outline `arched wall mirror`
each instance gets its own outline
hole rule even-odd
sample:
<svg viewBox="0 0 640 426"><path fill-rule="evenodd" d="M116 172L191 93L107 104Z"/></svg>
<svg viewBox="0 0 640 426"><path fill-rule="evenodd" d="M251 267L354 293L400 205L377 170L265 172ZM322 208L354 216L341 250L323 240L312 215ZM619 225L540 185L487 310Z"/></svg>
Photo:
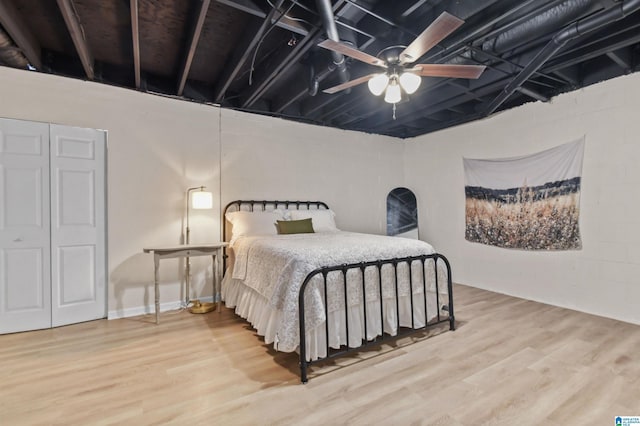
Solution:
<svg viewBox="0 0 640 426"><path fill-rule="evenodd" d="M418 228L417 203L415 195L410 189L401 187L391 190L387 197L387 235L419 239Z"/></svg>

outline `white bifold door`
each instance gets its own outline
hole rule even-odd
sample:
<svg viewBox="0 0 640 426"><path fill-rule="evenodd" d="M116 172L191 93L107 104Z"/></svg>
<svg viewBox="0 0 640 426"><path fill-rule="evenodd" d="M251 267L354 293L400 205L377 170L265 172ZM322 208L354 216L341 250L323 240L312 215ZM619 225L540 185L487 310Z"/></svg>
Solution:
<svg viewBox="0 0 640 426"><path fill-rule="evenodd" d="M0 119L0 329L2 333L51 327L50 232L50 220L49 207L50 203L49 158L49 124Z"/></svg>
<svg viewBox="0 0 640 426"><path fill-rule="evenodd" d="M106 317L105 212L105 133L99 130L50 125L51 238L51 267L52 327Z"/></svg>
<svg viewBox="0 0 640 426"><path fill-rule="evenodd" d="M52 327L106 317L105 164L106 137L103 131L0 118L0 334Z"/></svg>

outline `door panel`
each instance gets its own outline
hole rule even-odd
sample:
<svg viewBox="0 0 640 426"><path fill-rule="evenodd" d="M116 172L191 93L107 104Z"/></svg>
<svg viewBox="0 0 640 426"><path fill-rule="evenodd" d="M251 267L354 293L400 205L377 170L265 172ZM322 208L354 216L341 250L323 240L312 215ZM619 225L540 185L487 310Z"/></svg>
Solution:
<svg viewBox="0 0 640 426"><path fill-rule="evenodd" d="M58 169L57 184L59 201L57 206L58 210L58 225L60 228L70 226L87 226L89 229L95 227L95 170L66 170Z"/></svg>
<svg viewBox="0 0 640 426"><path fill-rule="evenodd" d="M45 286L42 274L43 254L41 248L24 248L20 249L3 249L3 260L4 282L10 284L5 287L6 290L4 299L5 303L4 310L8 313L17 313L45 309L44 303L45 295L43 290ZM32 285L15 285L15 283L26 282Z"/></svg>
<svg viewBox="0 0 640 426"><path fill-rule="evenodd" d="M91 245L85 246L76 246L58 247L59 269L61 287L60 294L59 306L67 306L79 303L94 302L96 298L95 267L95 246Z"/></svg>
<svg viewBox="0 0 640 426"><path fill-rule="evenodd" d="M43 152L43 144L48 142L48 140L43 140L39 129L34 132L29 128L32 124L36 126L42 125L40 123L32 123L20 122L13 120L0 119L4 123L0 123L3 127L0 131L2 138L0 138L0 151L5 154L32 155L38 157L42 156Z"/></svg>
<svg viewBox="0 0 640 426"><path fill-rule="evenodd" d="M106 140L105 133L97 130L51 125L50 132L52 157L51 163L52 197L51 227L52 248L52 290L53 294L52 319L53 326L62 325L106 317L106 289L105 232L106 228L105 209L105 156Z"/></svg>
<svg viewBox="0 0 640 426"><path fill-rule="evenodd" d="M59 139L56 148L56 153L59 158L70 158L94 160L95 158L95 153L96 145L94 140L90 136L88 139L82 138L77 139L73 137L71 133L68 133ZM80 129L84 131L88 130L92 132L94 131L91 129Z"/></svg>
<svg viewBox="0 0 640 426"><path fill-rule="evenodd" d="M14 120L0 119L0 306L0 333L5 333L47 328L51 326L50 235L49 188L49 128L48 124Z"/></svg>
<svg viewBox="0 0 640 426"><path fill-rule="evenodd" d="M13 161L12 164L2 168L3 172L4 193L3 202L2 228L6 229L20 227L29 227L38 229L42 229L42 218L43 214L42 197L42 165L37 165L34 167L21 167Z"/></svg>

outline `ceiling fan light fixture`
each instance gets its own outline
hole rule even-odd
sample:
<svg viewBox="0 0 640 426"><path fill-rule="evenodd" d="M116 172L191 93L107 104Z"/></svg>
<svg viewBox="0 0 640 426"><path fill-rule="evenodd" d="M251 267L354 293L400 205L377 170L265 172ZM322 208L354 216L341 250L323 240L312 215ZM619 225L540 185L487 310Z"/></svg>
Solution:
<svg viewBox="0 0 640 426"><path fill-rule="evenodd" d="M397 79L393 78L395 79L391 79L386 91L384 100L385 102L394 104L400 102L401 98L401 90L399 85Z"/></svg>
<svg viewBox="0 0 640 426"><path fill-rule="evenodd" d="M420 85L421 81L421 77L413 73L404 71L400 76L399 81L400 85L405 92L410 95L416 92Z"/></svg>
<svg viewBox="0 0 640 426"><path fill-rule="evenodd" d="M372 78L368 81L368 85L370 92L376 96L380 95L384 92L387 87L389 83L389 76L385 73L381 73Z"/></svg>

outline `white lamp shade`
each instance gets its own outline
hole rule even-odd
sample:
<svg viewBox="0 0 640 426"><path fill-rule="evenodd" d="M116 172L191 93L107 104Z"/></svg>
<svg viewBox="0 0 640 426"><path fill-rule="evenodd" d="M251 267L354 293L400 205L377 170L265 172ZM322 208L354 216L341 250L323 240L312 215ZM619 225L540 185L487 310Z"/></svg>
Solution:
<svg viewBox="0 0 640 426"><path fill-rule="evenodd" d="M386 73L382 73L377 75L368 81L368 85L370 92L376 96L378 96L383 93L389 82L389 77Z"/></svg>
<svg viewBox="0 0 640 426"><path fill-rule="evenodd" d="M401 99L401 90L396 80L392 80L388 87L387 87L384 100L388 103L393 103L391 104L398 103Z"/></svg>
<svg viewBox="0 0 640 426"><path fill-rule="evenodd" d="M192 202L191 205L193 209L211 209L213 206L213 197L211 192L202 191L192 192L191 199Z"/></svg>
<svg viewBox="0 0 640 426"><path fill-rule="evenodd" d="M407 94L412 94L416 92L420 85L421 81L421 77L413 73L409 72L404 72L399 78L399 82L402 87Z"/></svg>

